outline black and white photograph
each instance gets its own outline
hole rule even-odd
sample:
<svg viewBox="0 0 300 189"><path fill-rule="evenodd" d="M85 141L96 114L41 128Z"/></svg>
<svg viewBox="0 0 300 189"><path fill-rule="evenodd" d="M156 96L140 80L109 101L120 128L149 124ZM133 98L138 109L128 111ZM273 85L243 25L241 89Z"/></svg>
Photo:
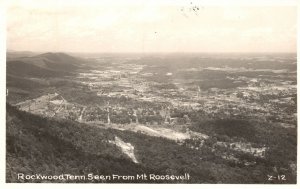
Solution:
<svg viewBox="0 0 300 189"><path fill-rule="evenodd" d="M213 184L252 184L276 185L281 184L296 186L297 180L297 0L284 4L277 3L211 4L200 1L105 1L14 0L6 2L6 33L4 69L5 84L3 126L5 163L3 172L5 183L61 183L66 187L68 183L101 184Z"/></svg>

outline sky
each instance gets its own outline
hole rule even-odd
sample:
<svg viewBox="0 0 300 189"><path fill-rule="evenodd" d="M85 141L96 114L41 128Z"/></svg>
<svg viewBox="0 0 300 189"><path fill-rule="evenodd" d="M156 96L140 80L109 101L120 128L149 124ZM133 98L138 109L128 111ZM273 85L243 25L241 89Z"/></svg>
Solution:
<svg viewBox="0 0 300 189"><path fill-rule="evenodd" d="M239 6L213 5L208 5L190 1L182 3L146 3L146 1L124 4L109 3L109 1L102 3L92 3L88 1L77 1L73 3L55 0L49 1L22 1L14 0L9 3L7 10L7 50L27 51L78 52L197 52L296 52L297 10L297 6L253 6L243 5Z"/></svg>

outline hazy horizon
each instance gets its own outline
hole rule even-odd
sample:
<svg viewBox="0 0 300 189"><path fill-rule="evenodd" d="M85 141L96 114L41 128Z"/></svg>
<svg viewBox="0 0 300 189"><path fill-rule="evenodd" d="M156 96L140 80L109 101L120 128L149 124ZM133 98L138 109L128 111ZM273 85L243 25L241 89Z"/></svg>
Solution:
<svg viewBox="0 0 300 189"><path fill-rule="evenodd" d="M32 4L12 1L7 11L7 49L17 51L54 52L87 53L296 53L297 33L297 6L203 6L196 3L189 2L180 5L152 4L143 3L139 4L129 4L125 6L118 6L114 4L89 4L82 1L72 4L57 3L49 1L36 2Z"/></svg>
<svg viewBox="0 0 300 189"><path fill-rule="evenodd" d="M21 52L28 53L66 53L66 54L70 53L73 54L71 53L77 54L75 53L82 54L297 54L297 51L293 52L292 51L290 52L259 52L261 51L253 52L240 52L234 51L230 52L222 51L224 52L219 51L213 52L195 52L192 51L188 52L179 52L174 51L166 52L128 52L124 51L114 52L104 52L99 51L99 52L94 51L90 52L70 51L36 51L20 50L8 49L7 48L6 53L23 53Z"/></svg>

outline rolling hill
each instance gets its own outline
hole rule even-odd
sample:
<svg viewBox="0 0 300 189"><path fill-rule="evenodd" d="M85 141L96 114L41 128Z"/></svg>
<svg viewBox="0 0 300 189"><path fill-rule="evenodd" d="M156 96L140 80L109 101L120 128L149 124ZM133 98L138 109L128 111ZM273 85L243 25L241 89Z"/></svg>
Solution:
<svg viewBox="0 0 300 189"><path fill-rule="evenodd" d="M6 71L7 77L7 89L9 90L10 94L8 101L13 102L18 101L18 99L25 99L31 95L38 93L39 94L38 90L44 89L50 87L49 84L52 80L63 79L67 76L75 75L78 69L87 68L86 64L87 62L86 60L68 55L64 53L46 53L37 55L30 53L18 53L16 52L12 53L8 52Z"/></svg>
<svg viewBox="0 0 300 189"><path fill-rule="evenodd" d="M60 71L56 71L45 68L21 61L15 60L17 61L11 61L7 63L7 75L12 75L22 77L36 77L45 78L62 76L67 73L65 73Z"/></svg>
<svg viewBox="0 0 300 189"><path fill-rule="evenodd" d="M86 61L83 59L73 57L64 53L45 53L38 55L34 56L22 57L11 58L7 60L7 70L8 74L13 74L21 76L36 77L55 77L70 74L80 68Z"/></svg>

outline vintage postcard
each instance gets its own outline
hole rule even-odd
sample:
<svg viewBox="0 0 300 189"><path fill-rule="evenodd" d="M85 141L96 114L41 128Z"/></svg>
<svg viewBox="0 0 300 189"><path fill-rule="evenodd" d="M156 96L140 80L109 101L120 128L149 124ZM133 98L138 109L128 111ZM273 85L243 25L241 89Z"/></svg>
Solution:
<svg viewBox="0 0 300 189"><path fill-rule="evenodd" d="M258 2L254 3L212 3L201 1L64 1L41 0L20 1L6 2L6 65L6 82L5 137L5 183L86 183L103 184L107 183L186 184L213 184L262 184L274 185L285 184L296 187L297 181L297 3L290 0L287 4Z"/></svg>

